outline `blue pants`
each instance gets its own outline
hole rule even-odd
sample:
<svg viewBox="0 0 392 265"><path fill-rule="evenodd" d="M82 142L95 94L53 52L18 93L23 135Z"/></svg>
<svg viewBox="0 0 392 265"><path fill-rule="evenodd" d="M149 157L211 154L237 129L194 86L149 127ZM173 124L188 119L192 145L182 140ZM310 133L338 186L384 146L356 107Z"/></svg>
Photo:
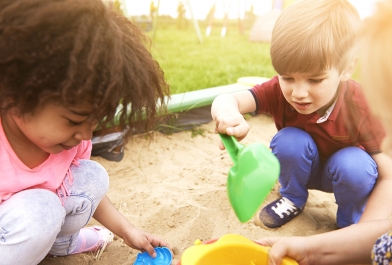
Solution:
<svg viewBox="0 0 392 265"><path fill-rule="evenodd" d="M76 245L76 239L80 230L88 223L101 200L108 190L109 180L106 170L99 164L90 160L80 160L80 166L70 166L74 179L72 187L68 185L68 176L64 181L71 196L64 198L64 207L55 193L44 189L32 189L19 192L0 204L0 264L5 265L21 264L26 265L30 264L34 265L40 262L49 253L53 255L67 255L75 249Z"/></svg>
<svg viewBox="0 0 392 265"><path fill-rule="evenodd" d="M369 196L374 186L378 176L377 165L370 155L358 147L348 147L341 149L333 154L325 161L320 160L317 147L311 136L303 130L292 127L286 127L278 132L272 140L270 145L273 152L279 160L281 168L279 179L281 186L280 195L291 200L297 207L302 208L305 206L308 196L308 189L315 189L327 192L333 192L338 206L337 215L337 226L341 228L358 222L363 212Z"/></svg>

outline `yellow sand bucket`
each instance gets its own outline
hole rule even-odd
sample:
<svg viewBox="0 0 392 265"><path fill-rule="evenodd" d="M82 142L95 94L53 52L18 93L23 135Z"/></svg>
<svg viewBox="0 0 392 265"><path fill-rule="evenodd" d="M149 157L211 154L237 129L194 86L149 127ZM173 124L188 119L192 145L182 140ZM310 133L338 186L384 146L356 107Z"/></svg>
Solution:
<svg viewBox="0 0 392 265"><path fill-rule="evenodd" d="M268 265L268 247L263 246L240 235L234 234L226 234L217 240L213 240L203 243L200 241L195 242L195 245L190 247L185 250L181 258L181 261L176 265ZM281 263L283 265L299 265L296 261L286 256Z"/></svg>

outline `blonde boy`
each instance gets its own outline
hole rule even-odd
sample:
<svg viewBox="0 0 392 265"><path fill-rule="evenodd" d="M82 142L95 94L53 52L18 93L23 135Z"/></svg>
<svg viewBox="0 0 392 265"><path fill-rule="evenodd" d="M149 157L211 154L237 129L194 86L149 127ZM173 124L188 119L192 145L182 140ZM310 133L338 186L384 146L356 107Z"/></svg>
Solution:
<svg viewBox="0 0 392 265"><path fill-rule="evenodd" d="M271 42L271 55L272 63L278 75L266 82L246 91L218 96L212 104L211 114L216 123L216 132L234 135L241 141L248 133L249 127L242 114L251 112L271 114L274 119L278 132L271 141L271 149L280 161L281 173L279 177L281 198L264 207L256 217L256 224L270 228L280 227L301 213L305 206L308 196L308 189L315 189L334 193L338 207L336 225L341 228L365 220L384 218L390 215L392 211L387 202L392 198L392 194L387 190L392 189L391 176L387 169L389 160L380 150L380 143L385 134L382 125L371 115L359 84L350 79L356 65L355 48L355 32L360 20L356 9L347 0L302 0L295 3L282 12L274 27Z"/></svg>
<svg viewBox="0 0 392 265"><path fill-rule="evenodd" d="M289 256L297 260L299 264L315 264L319 265L342 264L392 264L392 258L391 252L392 246L392 218L379 220L358 223L349 227L322 234L305 237L272 237L259 240L261 244L271 246L269 253L269 264L279 265L284 256ZM392 122L391 118L392 108L390 104L392 97L392 91L390 87L392 80L392 28L392 1L388 0L378 1L376 12L364 20L361 33L361 62L361 79L364 86L364 90L372 110L380 119L385 127L386 133L381 149L388 155L392 157Z"/></svg>

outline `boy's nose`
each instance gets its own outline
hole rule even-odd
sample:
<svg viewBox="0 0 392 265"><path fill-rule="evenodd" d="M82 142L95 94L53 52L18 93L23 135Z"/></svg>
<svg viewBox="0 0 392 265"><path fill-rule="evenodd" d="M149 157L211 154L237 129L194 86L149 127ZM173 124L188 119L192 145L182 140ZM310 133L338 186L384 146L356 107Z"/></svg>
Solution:
<svg viewBox="0 0 392 265"><path fill-rule="evenodd" d="M293 86L292 95L293 97L298 99L305 98L309 95L308 94L306 87L299 85L295 85Z"/></svg>

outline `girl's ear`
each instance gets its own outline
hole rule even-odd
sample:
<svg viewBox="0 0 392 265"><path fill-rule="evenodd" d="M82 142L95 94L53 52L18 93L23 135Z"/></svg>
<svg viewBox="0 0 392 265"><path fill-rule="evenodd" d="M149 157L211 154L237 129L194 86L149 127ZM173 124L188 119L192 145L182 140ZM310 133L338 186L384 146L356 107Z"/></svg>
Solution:
<svg viewBox="0 0 392 265"><path fill-rule="evenodd" d="M347 65L346 67L342 72L340 76L341 82L349 80L354 72L357 64L358 58L355 58L352 62Z"/></svg>
<svg viewBox="0 0 392 265"><path fill-rule="evenodd" d="M0 109L5 109L13 103L15 101L10 97L5 97L7 98L2 98L0 102Z"/></svg>
<svg viewBox="0 0 392 265"><path fill-rule="evenodd" d="M20 116L20 112L19 109L15 107L11 107L9 111L9 113L13 116Z"/></svg>

